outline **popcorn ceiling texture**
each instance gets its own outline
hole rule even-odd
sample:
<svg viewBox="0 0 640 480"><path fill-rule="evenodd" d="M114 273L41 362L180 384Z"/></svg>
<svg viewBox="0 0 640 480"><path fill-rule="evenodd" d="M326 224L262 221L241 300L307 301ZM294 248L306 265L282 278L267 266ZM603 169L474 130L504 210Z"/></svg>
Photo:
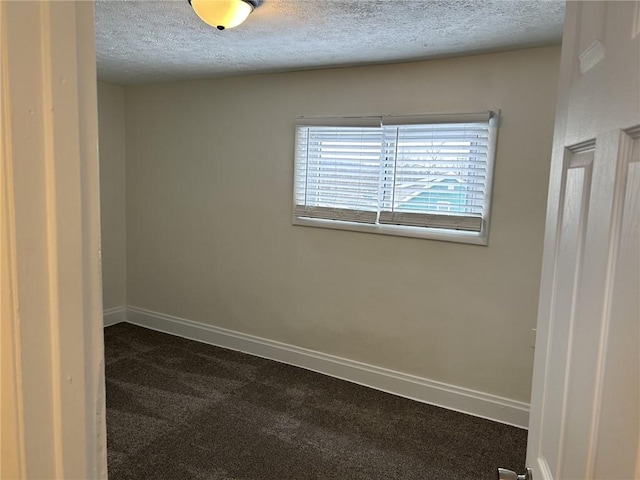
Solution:
<svg viewBox="0 0 640 480"><path fill-rule="evenodd" d="M96 49L99 80L123 84L172 81L246 74L380 63L404 62L556 44L561 41L564 6L563 1L512 0L267 0L251 14L245 23L233 29L219 31L203 23L195 14L186 0L166 1L131 0L121 1L96 0L95 7Z"/></svg>

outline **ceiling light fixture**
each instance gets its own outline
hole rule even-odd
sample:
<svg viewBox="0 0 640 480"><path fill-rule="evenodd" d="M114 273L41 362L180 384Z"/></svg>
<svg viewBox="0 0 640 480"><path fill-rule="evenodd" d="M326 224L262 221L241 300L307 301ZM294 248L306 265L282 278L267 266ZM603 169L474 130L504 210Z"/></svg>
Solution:
<svg viewBox="0 0 640 480"><path fill-rule="evenodd" d="M263 0L188 0L196 14L206 23L220 30L232 28L237 26L244 22L251 12L256 8L262 4Z"/></svg>

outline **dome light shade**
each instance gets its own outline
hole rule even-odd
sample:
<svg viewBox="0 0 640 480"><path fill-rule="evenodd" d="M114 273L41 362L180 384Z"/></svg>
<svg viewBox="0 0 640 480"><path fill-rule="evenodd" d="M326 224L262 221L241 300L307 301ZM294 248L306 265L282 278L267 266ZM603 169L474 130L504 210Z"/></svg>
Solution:
<svg viewBox="0 0 640 480"><path fill-rule="evenodd" d="M206 23L220 30L236 27L245 21L251 12L262 3L262 0L189 0L190 4L199 18Z"/></svg>

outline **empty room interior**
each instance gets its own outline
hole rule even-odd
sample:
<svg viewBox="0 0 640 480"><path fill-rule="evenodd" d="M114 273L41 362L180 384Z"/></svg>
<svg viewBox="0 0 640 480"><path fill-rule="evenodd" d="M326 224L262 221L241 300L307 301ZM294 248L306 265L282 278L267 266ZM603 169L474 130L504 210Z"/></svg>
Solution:
<svg viewBox="0 0 640 480"><path fill-rule="evenodd" d="M640 480L640 1L203 0L72 1L0 1L0 475L1 479L182 480Z"/></svg>
<svg viewBox="0 0 640 480"><path fill-rule="evenodd" d="M531 392L535 337L564 8L563 2L260 1L242 25L222 30L202 22L187 2L95 2L103 296L105 331L108 454L111 478L322 479L491 478L497 466L523 471ZM478 222L446 224L468 214L453 198L479 176L456 175L450 160L442 160L447 144L429 143L436 173L418 174L397 154L391 169L396 177L392 212L385 217L386 184L376 176L378 211L351 218L352 204L326 199L349 180L322 173L323 131L377 135L385 163L406 144L394 139L423 125L477 125L489 131L482 176ZM436 209L423 216L419 209L434 203ZM312 183L321 198L312 204Z"/></svg>

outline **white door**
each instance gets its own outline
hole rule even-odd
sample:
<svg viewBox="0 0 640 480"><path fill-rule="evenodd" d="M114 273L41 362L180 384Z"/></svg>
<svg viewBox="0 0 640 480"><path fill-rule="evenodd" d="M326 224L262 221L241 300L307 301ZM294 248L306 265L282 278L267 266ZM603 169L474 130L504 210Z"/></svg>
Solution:
<svg viewBox="0 0 640 480"><path fill-rule="evenodd" d="M567 4L545 237L527 462L532 469L534 480L640 479L640 167L640 2L571 2Z"/></svg>

